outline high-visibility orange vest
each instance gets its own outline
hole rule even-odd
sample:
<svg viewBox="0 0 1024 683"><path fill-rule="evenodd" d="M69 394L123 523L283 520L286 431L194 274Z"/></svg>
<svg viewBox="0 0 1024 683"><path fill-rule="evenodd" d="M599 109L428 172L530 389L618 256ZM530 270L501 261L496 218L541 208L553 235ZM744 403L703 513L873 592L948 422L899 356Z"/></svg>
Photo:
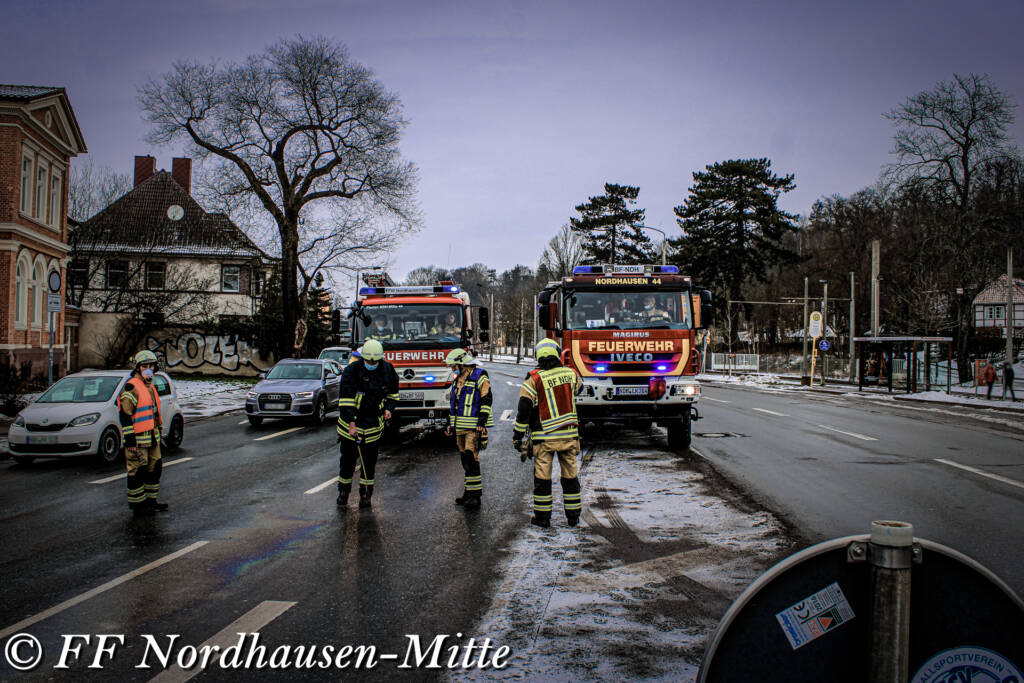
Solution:
<svg viewBox="0 0 1024 683"><path fill-rule="evenodd" d="M162 423L159 401L154 401L151 390L140 377L132 377L126 384L135 389L137 396L136 410L133 417L133 430L136 435L156 429L158 417ZM120 410L120 394L117 400L118 409Z"/></svg>

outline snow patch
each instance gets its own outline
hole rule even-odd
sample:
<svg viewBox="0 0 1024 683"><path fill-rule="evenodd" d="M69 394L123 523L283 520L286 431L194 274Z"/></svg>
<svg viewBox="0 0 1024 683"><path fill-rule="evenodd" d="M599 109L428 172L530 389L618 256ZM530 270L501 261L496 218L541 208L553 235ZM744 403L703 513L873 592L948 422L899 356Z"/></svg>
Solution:
<svg viewBox="0 0 1024 683"><path fill-rule="evenodd" d="M185 379L172 379L176 390L178 402L187 420L212 416L244 408L245 395L254 385L253 381L227 379L213 380Z"/></svg>

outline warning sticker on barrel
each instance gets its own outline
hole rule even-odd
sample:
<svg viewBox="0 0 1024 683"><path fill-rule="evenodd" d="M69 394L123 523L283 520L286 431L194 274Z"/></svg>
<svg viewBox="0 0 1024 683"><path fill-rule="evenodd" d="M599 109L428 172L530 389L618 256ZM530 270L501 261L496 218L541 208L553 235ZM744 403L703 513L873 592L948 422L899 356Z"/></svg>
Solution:
<svg viewBox="0 0 1024 683"><path fill-rule="evenodd" d="M794 650L838 627L842 624L854 618L853 610L838 584L834 582L818 592L780 612L776 616L786 636Z"/></svg>

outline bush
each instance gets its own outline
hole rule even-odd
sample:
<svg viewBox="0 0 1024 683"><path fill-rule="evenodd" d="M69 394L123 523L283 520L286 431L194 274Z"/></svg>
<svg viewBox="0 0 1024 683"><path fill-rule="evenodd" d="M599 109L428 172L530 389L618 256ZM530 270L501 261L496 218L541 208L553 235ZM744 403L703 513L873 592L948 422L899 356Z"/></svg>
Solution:
<svg viewBox="0 0 1024 683"><path fill-rule="evenodd" d="M11 416L17 414L27 403L24 397L34 388L34 383L31 377L31 364L25 361L16 369L12 364L0 364L0 413Z"/></svg>

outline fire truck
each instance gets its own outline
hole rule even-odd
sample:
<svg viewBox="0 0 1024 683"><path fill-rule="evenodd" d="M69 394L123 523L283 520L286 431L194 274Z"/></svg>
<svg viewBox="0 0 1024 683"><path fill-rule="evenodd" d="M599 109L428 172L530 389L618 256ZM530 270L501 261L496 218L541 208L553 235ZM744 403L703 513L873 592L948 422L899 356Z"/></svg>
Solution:
<svg viewBox="0 0 1024 683"><path fill-rule="evenodd" d="M477 341L487 342L489 322L487 307L471 307L469 295L455 282L440 282L432 286L396 286L384 275L371 274L363 280L369 285L361 287L349 315L352 320L351 345L354 350L370 339L376 339L383 344L386 360L395 367L399 380L399 399L392 421L393 425L423 419L447 422L452 377L444 362L448 353L455 348L469 348ZM474 309L476 314L479 329L474 328Z"/></svg>
<svg viewBox="0 0 1024 683"><path fill-rule="evenodd" d="M679 450L689 449L692 421L700 418L696 405L701 393L696 377L701 366L698 339L707 337L703 326L711 320L711 292L694 289L689 276L680 275L675 265L603 265L574 267L573 275L551 283L538 295L538 323L548 337L558 340L563 350L563 362L581 375L584 387L575 400L581 426L589 422L626 421L645 428L656 422L667 429L669 446Z"/></svg>

